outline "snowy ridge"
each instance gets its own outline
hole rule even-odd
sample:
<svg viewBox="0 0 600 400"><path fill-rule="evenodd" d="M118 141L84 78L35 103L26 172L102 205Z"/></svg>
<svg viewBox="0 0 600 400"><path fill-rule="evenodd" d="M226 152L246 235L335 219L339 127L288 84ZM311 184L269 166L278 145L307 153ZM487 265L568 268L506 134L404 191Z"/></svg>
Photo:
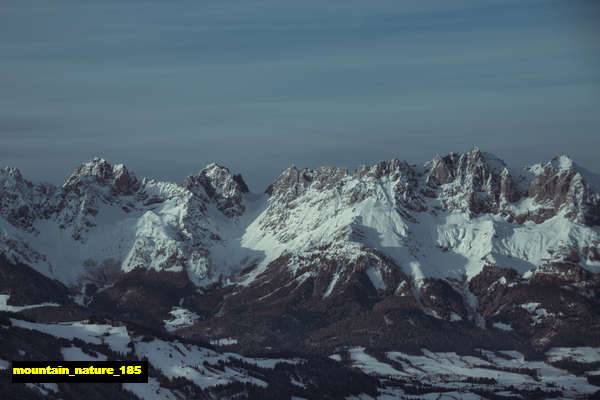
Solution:
<svg viewBox="0 0 600 400"><path fill-rule="evenodd" d="M21 306L13 306L7 304L10 295L0 294L0 311L17 312L29 309L43 307L59 307L59 304L46 302L47 303L36 304Z"/></svg>
<svg viewBox="0 0 600 400"><path fill-rule="evenodd" d="M218 279L222 274L218 269L221 259L213 263L209 249L216 244L222 245L230 238L222 236L222 231L236 231L239 217L231 209L245 210L245 197L256 198L246 194L247 189L241 178L229 174L226 168L212 165L198 174L204 179L200 190L192 187L193 176L182 186L171 183L145 179L141 182L121 164L112 166L102 159L94 158L74 171L62 188L51 188L45 191L48 195L44 202L52 205L32 216L27 224L10 216L17 214L10 209L40 208L31 192L37 189L23 179L16 169L2 169L4 181L3 190L17 193L13 196L15 201L3 208L7 212L0 220L0 250L14 260L26 263L45 275L71 285L92 282L102 287L120 274L138 268L177 272L185 271L194 282L201 283Z"/></svg>
<svg viewBox="0 0 600 400"><path fill-rule="evenodd" d="M227 168L212 163L180 185L148 179L139 180L121 164L113 165L98 157L79 166L61 188L27 182L16 169L0 169L2 204L0 211L0 250L14 260L24 262L45 275L75 287L89 281L103 288L120 275L138 268L186 274L199 287L216 281L249 283L266 270L270 263L289 253L291 273L302 270L300 261L320 253L332 259L355 260L374 250L390 258L420 287L427 277L469 280L489 264L514 268L522 274L546 263L573 260L594 273L600 268L600 203L596 177L564 156L527 168L519 175L494 156L474 148L466 153L439 156L419 167L396 160L360 167L354 171L326 166L317 170L289 168L261 195L251 194L240 175L231 174ZM384 291L389 284L381 267L374 266L367 271L375 289ZM335 273L324 297L328 297L337 285L340 274ZM234 276L251 265L258 265L241 279Z"/></svg>
<svg viewBox="0 0 600 400"><path fill-rule="evenodd" d="M567 210L579 203L559 205L555 214L536 220L538 210L547 210L544 199L519 194L519 185L513 182L503 161L474 149L463 155L451 154L444 159L438 156L422 170L396 161L358 168L353 175L342 169L326 168L315 170L290 168L284 172L268 190L271 194L267 208L249 227L242 244L265 252L266 256L261 265L263 269L252 273L250 281L271 262L286 253L309 255L315 251L339 257L339 253L354 259L365 250L373 249L392 257L419 287L426 277L469 279L478 274L486 264L514 268L522 274L546 262L561 262L572 252L581 255L579 263L593 272L599 271L600 258L591 255L590 249L597 249L600 239L598 227L580 224L580 213L572 220ZM374 286L380 290L386 284L375 277L383 273L375 268L368 271ZM290 270L297 270L302 266L291 261ZM333 289L338 278L336 274L329 289ZM573 168L573 164L564 162L563 168Z"/></svg>

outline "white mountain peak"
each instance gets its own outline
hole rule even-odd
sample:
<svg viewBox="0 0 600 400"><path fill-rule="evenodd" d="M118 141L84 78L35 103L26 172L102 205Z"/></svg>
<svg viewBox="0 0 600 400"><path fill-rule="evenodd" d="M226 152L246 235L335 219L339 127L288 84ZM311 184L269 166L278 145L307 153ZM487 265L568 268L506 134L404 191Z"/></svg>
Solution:
<svg viewBox="0 0 600 400"><path fill-rule="evenodd" d="M571 160L564 157L530 167L527 174L514 177L503 161L475 147L463 154L437 155L422 168L397 160L359 167L352 172L342 168L326 167L307 169L287 168L267 189L268 202L258 195L251 194L241 176L232 174L228 168L213 163L185 179L182 185L145 179L140 182L123 164L110 165L106 160L96 157L78 167L61 188L36 186L24 180L16 169L0 170L2 205L0 209L0 251L17 260L30 264L44 274L73 285L95 276L93 265L115 265L124 272L140 268L186 273L198 285L233 276L247 266L258 265L243 281L248 282L267 268L269 263L286 254L304 259L316 250L333 258L354 258L371 251L384 255L417 281L429 276L462 278L475 276L486 264L513 267L522 273L559 256L561 248L576 249L582 266L595 271L600 265L590 249L597 249L600 242L600 199ZM386 275L376 267L369 276Z"/></svg>

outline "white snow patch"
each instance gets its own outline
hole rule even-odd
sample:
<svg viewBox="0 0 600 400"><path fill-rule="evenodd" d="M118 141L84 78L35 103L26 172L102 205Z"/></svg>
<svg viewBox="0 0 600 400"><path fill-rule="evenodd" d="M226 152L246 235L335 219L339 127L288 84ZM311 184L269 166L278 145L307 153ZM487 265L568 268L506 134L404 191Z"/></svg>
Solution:
<svg viewBox="0 0 600 400"><path fill-rule="evenodd" d="M554 362L564 360L570 360L582 363L591 363L600 362L600 348L584 347L559 347L555 348L551 348L546 354L550 362Z"/></svg>
<svg viewBox="0 0 600 400"><path fill-rule="evenodd" d="M540 307L540 303L533 302L529 303L521 304L520 307L528 311L528 313L533 314L531 318L533 322L532 323L533 325L537 325L543 322L543 320L549 317L554 316L554 314L549 312L545 309Z"/></svg>
<svg viewBox="0 0 600 400"><path fill-rule="evenodd" d="M107 357L102 354L98 354L98 356L94 357L88 354L83 352L81 348L74 346L70 346L72 347L67 347L61 348L61 352L65 361L106 361Z"/></svg>
<svg viewBox="0 0 600 400"><path fill-rule="evenodd" d="M157 339L147 342L136 340L135 345L135 352L138 357L145 358L156 368L169 378L182 377L192 381L203 388L226 384L234 382L249 383L263 387L267 386L266 382L249 376L245 371L232 368L225 366L223 370L216 368L220 362L226 362L231 359L235 359L264 368L272 369L280 363L298 364L301 360L254 358L246 357L233 353L219 353L212 350L192 345L181 343L177 341L169 342Z"/></svg>
<svg viewBox="0 0 600 400"><path fill-rule="evenodd" d="M511 325L500 322L495 322L494 324L493 322L493 327L494 327L501 330L508 331L513 331L513 329Z"/></svg>
<svg viewBox="0 0 600 400"><path fill-rule="evenodd" d="M182 377L192 381L200 387L205 388L223 384L228 384L236 381L252 383L264 387L268 385L262 381L248 376L243 372L225 366L224 371L206 366L205 364L218 366L219 361L228 361L227 355L193 345L188 345L177 342L167 342L157 339L149 342L136 341L135 346L136 355L141 358L146 357L151 364L169 378Z"/></svg>
<svg viewBox="0 0 600 400"><path fill-rule="evenodd" d="M451 312L450 316L450 320L451 322L455 322L462 321L463 319L462 317L454 312Z"/></svg>
<svg viewBox="0 0 600 400"><path fill-rule="evenodd" d="M199 317L197 314L187 309L180 307L174 307L169 313L173 318L163 321L165 326L166 330L170 332L174 331L180 328L192 326Z"/></svg>
<svg viewBox="0 0 600 400"><path fill-rule="evenodd" d="M540 303L535 302L531 302L529 303L525 303L520 305L520 307L526 310L530 313L532 313L542 304Z"/></svg>
<svg viewBox="0 0 600 400"><path fill-rule="evenodd" d="M148 400L177 400L179 397L174 394L169 390L161 387L159 383L155 378L149 377L147 383L122 383L123 388L133 393L141 399Z"/></svg>
<svg viewBox="0 0 600 400"><path fill-rule="evenodd" d="M323 295L323 298L325 298L329 296L333 291L338 280L339 280L340 275L339 271L338 273L335 273L328 286L328 287Z"/></svg>
<svg viewBox="0 0 600 400"><path fill-rule="evenodd" d="M305 389L306 387L307 386L303 383L299 381L293 377L290 377L290 383L294 385Z"/></svg>
<svg viewBox="0 0 600 400"><path fill-rule="evenodd" d="M512 389L511 386L522 389L532 390L538 388L545 390L554 390L556 386L562 387L567 395L595 393L599 388L589 384L585 377L575 376L563 370L558 369L546 363L537 361L526 361L521 353L514 351L502 351L502 357L491 351L479 350L484 358L469 356L461 356L454 353L434 353L422 348L423 356L416 356L398 352L388 352L386 356L401 365L404 372L408 374L412 380L418 380L424 383L449 387L460 387L461 382L474 378L490 378L496 381L494 385L495 389ZM520 369L531 369L537 371L537 376L534 380L529 375L513 372L512 371Z"/></svg>
<svg viewBox="0 0 600 400"><path fill-rule="evenodd" d="M393 368L391 365L379 361L375 358L365 353L364 347L355 347L348 350L350 357L353 361L353 366L358 368L368 374L386 376L406 376L406 374Z"/></svg>
<svg viewBox="0 0 600 400"><path fill-rule="evenodd" d="M16 306L8 305L7 302L10 296L6 294L0 294L0 311L19 312L28 309L43 307L59 307L60 305L56 303L43 303L31 305L20 306Z"/></svg>
<svg viewBox="0 0 600 400"><path fill-rule="evenodd" d="M374 288L378 290L385 290L386 286L379 269L374 267L371 267L366 270L367 274L372 283Z"/></svg>

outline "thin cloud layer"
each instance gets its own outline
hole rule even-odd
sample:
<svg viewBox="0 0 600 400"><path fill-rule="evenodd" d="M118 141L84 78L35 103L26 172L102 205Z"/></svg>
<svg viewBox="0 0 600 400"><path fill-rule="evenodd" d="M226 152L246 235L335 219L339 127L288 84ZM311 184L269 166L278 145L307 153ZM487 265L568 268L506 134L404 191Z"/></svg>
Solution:
<svg viewBox="0 0 600 400"><path fill-rule="evenodd" d="M600 105L600 68L597 20L599 7L590 1L447 1L304 2L293 5L279 1L53 1L7 0L0 10L0 89L0 163L20 167L29 178L60 182L76 163L97 154L126 163L139 174L179 181L213 160L243 172L253 191L263 190L282 169L293 163L299 166L337 165L350 167L395 156L415 162L430 158L435 152L462 151L475 144L518 165L567 153L592 170L599 171L600 121L596 115Z"/></svg>

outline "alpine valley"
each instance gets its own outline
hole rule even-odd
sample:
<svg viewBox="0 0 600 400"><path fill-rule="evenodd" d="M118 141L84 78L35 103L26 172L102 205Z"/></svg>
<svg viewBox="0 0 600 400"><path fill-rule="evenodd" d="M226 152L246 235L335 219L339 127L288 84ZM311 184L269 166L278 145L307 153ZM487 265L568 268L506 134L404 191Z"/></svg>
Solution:
<svg viewBox="0 0 600 400"><path fill-rule="evenodd" d="M263 193L251 193L241 176L213 163L178 184L137 177L123 165L95 158L77 167L62 186L31 183L15 168L0 168L0 398L14 399L396 399L493 399L600 398L600 178L565 156L515 170L493 155L474 148L463 154L438 155L421 166L395 160L349 170L331 167L308 169L287 168ZM10 384L10 360L121 360L147 359L151 365L148 384Z"/></svg>

